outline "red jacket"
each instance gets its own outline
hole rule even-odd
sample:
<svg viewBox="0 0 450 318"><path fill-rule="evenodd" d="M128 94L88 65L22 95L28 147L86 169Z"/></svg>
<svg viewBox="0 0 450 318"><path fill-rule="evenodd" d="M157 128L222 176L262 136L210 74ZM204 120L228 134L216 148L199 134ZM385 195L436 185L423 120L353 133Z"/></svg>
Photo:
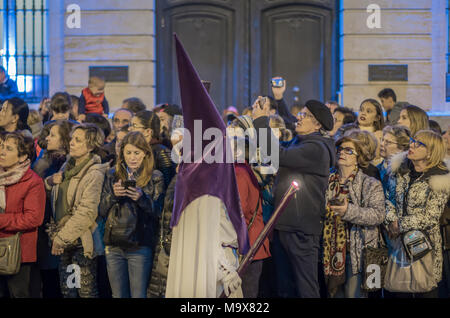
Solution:
<svg viewBox="0 0 450 318"><path fill-rule="evenodd" d="M29 169L24 175L18 183L6 187L5 191L6 201L6 206L5 213L0 214L0 237L7 237L15 234L18 232L22 232L20 240L22 256L22 263L29 262L36 262L37 242L37 229L42 224L44 216L46 195L43 181L36 173Z"/></svg>
<svg viewBox="0 0 450 318"><path fill-rule="evenodd" d="M242 164L235 164L235 169L236 177L240 199L247 226L249 225L258 203L258 199L260 198L260 190L256 179L252 174L250 166ZM262 202L260 202L255 220L249 230L248 236L249 234L250 245L253 245L261 231L263 230L264 226L262 214ZM260 248L255 255L254 260L259 260L267 258L271 256L269 248L269 240L267 237Z"/></svg>
<svg viewBox="0 0 450 318"><path fill-rule="evenodd" d="M91 90L87 87L82 90L82 97L84 97L85 103L81 108L81 110L79 106L79 113L96 113L100 115L104 113L108 113L110 109L103 109L105 108L103 104L105 97L104 93L103 92L100 96L96 96L92 94Z"/></svg>

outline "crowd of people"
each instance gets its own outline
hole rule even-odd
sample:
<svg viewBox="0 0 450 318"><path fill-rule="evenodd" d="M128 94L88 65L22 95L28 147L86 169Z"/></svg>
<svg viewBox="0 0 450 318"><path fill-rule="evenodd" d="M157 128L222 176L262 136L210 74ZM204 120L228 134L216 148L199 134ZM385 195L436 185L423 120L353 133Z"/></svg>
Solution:
<svg viewBox="0 0 450 318"><path fill-rule="evenodd" d="M262 231L293 180L300 180L300 189L276 223L274 232L266 238L244 274L226 287L231 294L241 287L244 298L269 297L361 298L368 297L450 297L450 172L450 127L444 132L421 108L405 102L397 102L393 89L384 89L378 95L379 101L371 97L362 101L357 113L332 101L324 103L314 100L289 108L283 98L287 82L280 87L272 87L272 96L260 97L240 114L236 107L228 107L223 113L223 120L230 131L270 129L279 141L279 170L271 175L262 173L259 165L251 162L249 152L251 140L236 133L236 137L246 140L245 162L234 164L239 197L234 198L241 206L251 246ZM165 298L172 243L171 219L174 206L178 169L170 154L179 148L182 140L183 114L181 107L174 104L160 104L150 110L139 98L129 98L109 117L109 105L104 93L105 81L93 76L79 98L62 91L40 102L39 110L31 110L21 98L6 96L0 111L0 239L21 232L21 268L16 275L0 275L0 289L3 297L67 298L71 297L100 298ZM401 260L414 269L420 261L425 270L420 278L415 270L410 271L409 287L400 287L385 276L377 288L368 288L368 251L386 248L389 261L386 271L390 273L394 270L391 260L398 260L405 236L415 231L423 234L428 245L426 256ZM79 268L79 284L70 284L74 265ZM172 253L190 253L173 248Z"/></svg>

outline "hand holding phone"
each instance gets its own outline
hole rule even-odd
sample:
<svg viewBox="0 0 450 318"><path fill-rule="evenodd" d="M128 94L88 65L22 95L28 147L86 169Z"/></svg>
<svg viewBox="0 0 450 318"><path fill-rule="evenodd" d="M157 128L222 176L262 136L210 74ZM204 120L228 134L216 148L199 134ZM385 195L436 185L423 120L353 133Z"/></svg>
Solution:
<svg viewBox="0 0 450 318"><path fill-rule="evenodd" d="M125 180L123 184L124 188L127 189L131 188L132 187L136 187L136 180Z"/></svg>
<svg viewBox="0 0 450 318"><path fill-rule="evenodd" d="M286 81L281 77L276 76L278 77L272 77L271 83L273 96L274 96L276 100L280 100L283 99L284 93L286 89Z"/></svg>
<svg viewBox="0 0 450 318"><path fill-rule="evenodd" d="M284 86L284 79L280 77L274 77L273 79L272 77L271 84L272 82L272 87L279 88L280 88Z"/></svg>

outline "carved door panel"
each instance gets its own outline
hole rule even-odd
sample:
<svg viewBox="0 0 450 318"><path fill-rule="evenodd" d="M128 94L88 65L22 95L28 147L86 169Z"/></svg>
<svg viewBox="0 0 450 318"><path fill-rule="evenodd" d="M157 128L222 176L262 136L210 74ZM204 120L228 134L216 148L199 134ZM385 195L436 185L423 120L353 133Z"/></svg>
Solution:
<svg viewBox="0 0 450 318"><path fill-rule="evenodd" d="M286 79L288 87L284 96L289 106L295 103L303 103L310 99L316 99L324 101L335 97L337 79L336 59L337 47L335 23L334 19L336 2L332 0L300 1L272 0L251 0L252 39L251 44L252 49L251 62L252 77L251 79L252 99L256 98L259 92L266 94L270 93L270 80L272 76L279 75ZM260 52L258 55L253 52Z"/></svg>
<svg viewBox="0 0 450 318"><path fill-rule="evenodd" d="M338 76L336 56L337 48L335 20L337 0L210 0L205 1L181 0L156 0L157 101L179 103L179 89L172 33L176 32L184 45L202 79L212 81L210 95L220 110L232 104L241 110L250 105L257 95L270 93L270 78L275 75L282 75L288 81L288 89L285 96L288 105L313 98L323 100L335 97Z"/></svg>
<svg viewBox="0 0 450 318"><path fill-rule="evenodd" d="M248 60L248 28L246 24L248 0L217 0L199 1L177 0L157 1L157 102L171 101L179 104L179 88L174 43L172 35L175 31L182 42L201 78L211 82L210 94L219 110L249 99Z"/></svg>

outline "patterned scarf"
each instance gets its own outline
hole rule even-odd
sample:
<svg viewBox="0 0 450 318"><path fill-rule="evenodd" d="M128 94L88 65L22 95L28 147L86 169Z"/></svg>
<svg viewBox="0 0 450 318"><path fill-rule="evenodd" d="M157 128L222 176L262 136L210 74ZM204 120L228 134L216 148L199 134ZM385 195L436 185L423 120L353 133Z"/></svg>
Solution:
<svg viewBox="0 0 450 318"><path fill-rule="evenodd" d="M323 236L323 260L325 279L328 290L331 296L335 294L339 286L345 283L345 268L347 244L348 235L346 222L342 220L340 216L334 214L330 209L330 205L329 201L333 199L344 200L349 197L349 186L353 181L357 171L356 169L349 177L344 184L340 184L340 178L337 172L330 175L327 196L327 202L326 213Z"/></svg>
<svg viewBox="0 0 450 318"><path fill-rule="evenodd" d="M11 170L5 171L0 167L0 213L5 213L6 203L5 187L11 185L15 184L20 181L20 180L30 167L30 161L29 159L19 164Z"/></svg>

